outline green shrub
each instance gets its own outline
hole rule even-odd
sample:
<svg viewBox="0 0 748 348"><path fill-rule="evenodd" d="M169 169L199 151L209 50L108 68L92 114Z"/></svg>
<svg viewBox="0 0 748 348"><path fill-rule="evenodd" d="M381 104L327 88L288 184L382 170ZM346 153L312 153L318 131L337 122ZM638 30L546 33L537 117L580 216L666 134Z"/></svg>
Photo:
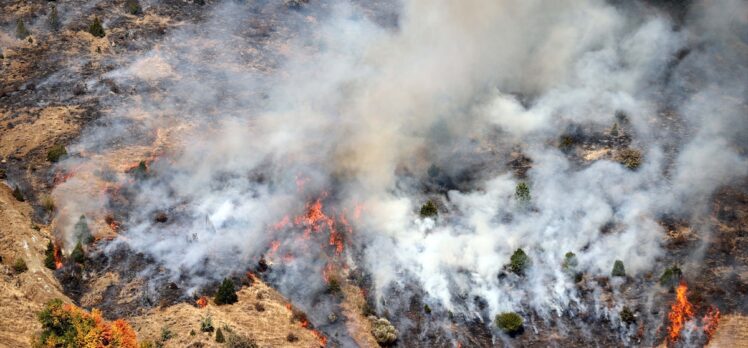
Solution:
<svg viewBox="0 0 748 348"><path fill-rule="evenodd" d="M87 223L87 219L84 215L80 215L78 222L74 226L74 236L81 242L85 244L90 244L94 239Z"/></svg>
<svg viewBox="0 0 748 348"><path fill-rule="evenodd" d="M125 3L125 9L129 14L136 15L140 14L142 12L142 8L138 0L126 0Z"/></svg>
<svg viewBox="0 0 748 348"><path fill-rule="evenodd" d="M620 313L620 317L621 321L628 325L632 324L632 323L636 322L636 319L634 314L628 307L624 306Z"/></svg>
<svg viewBox="0 0 748 348"><path fill-rule="evenodd" d="M519 275L523 275L526 270L530 265L531 261L528 255L519 247L512 255L510 258L509 270L514 273Z"/></svg>
<svg viewBox="0 0 748 348"><path fill-rule="evenodd" d="M13 263L13 270L18 274L22 273L28 270L27 264L23 258L16 258L14 262Z"/></svg>
<svg viewBox="0 0 748 348"><path fill-rule="evenodd" d="M200 328L201 332L213 332L214 328L212 322L212 318L209 316L207 316L202 318L200 324Z"/></svg>
<svg viewBox="0 0 748 348"><path fill-rule="evenodd" d="M431 217L438 215L438 209L436 205L432 200L428 200L421 208L420 211L420 215L422 218Z"/></svg>
<svg viewBox="0 0 748 348"><path fill-rule="evenodd" d="M47 195L44 195L41 199L41 205L46 211L50 212L50 213L54 211L56 207L55 204L54 200L51 196Z"/></svg>
<svg viewBox="0 0 748 348"><path fill-rule="evenodd" d="M569 135L561 135L559 139L559 148L565 151L571 149L575 143L575 141L573 137Z"/></svg>
<svg viewBox="0 0 748 348"><path fill-rule="evenodd" d="M616 122L615 122L612 127L610 131L610 135L614 137L618 137L619 135L618 123Z"/></svg>
<svg viewBox="0 0 748 348"><path fill-rule="evenodd" d="M71 252L70 257L73 261L80 264L84 263L86 259L84 249L83 251L82 243L79 241L76 245L73 251Z"/></svg>
<svg viewBox="0 0 748 348"><path fill-rule="evenodd" d="M578 261L576 255L572 252L566 252L562 266L563 270L568 272L574 270L578 264Z"/></svg>
<svg viewBox="0 0 748 348"><path fill-rule="evenodd" d="M225 342L225 338L221 329L219 327L216 332L215 339L216 342L219 343L223 343Z"/></svg>
<svg viewBox="0 0 748 348"><path fill-rule="evenodd" d="M624 265L622 261L620 260L615 260L613 268L611 274L614 277L625 277L626 275Z"/></svg>
<svg viewBox="0 0 748 348"><path fill-rule="evenodd" d="M196 334L195 330L193 329L191 329L189 333L190 336L195 336Z"/></svg>
<svg viewBox="0 0 748 348"><path fill-rule="evenodd" d="M670 288L675 286L679 283L682 276L682 271L677 265L673 265L673 266L666 269L661 276L659 281L662 286Z"/></svg>
<svg viewBox="0 0 748 348"><path fill-rule="evenodd" d="M522 317L518 314L514 312L506 312L496 315L495 320L496 326L508 334L515 334L521 331L523 326L523 321Z"/></svg>
<svg viewBox="0 0 748 348"><path fill-rule="evenodd" d="M45 254L44 264L48 269L55 270L56 268L56 264L54 255L55 251L54 245L53 245L52 241L49 241L46 249Z"/></svg>
<svg viewBox="0 0 748 348"><path fill-rule="evenodd" d="M26 27L24 22L20 19L18 19L16 23L16 35L18 39L24 39L31 35L30 31Z"/></svg>
<svg viewBox="0 0 748 348"><path fill-rule="evenodd" d="M103 38L106 34L101 22L99 18L95 16L94 20L88 29L88 32L95 37Z"/></svg>
<svg viewBox="0 0 748 348"><path fill-rule="evenodd" d="M20 202L24 202L25 200L25 199L21 191L19 186L16 185L12 193L13 197L18 201Z"/></svg>
<svg viewBox="0 0 748 348"><path fill-rule="evenodd" d="M424 304L424 312L427 314L431 314L432 311L429 305L428 304Z"/></svg>
<svg viewBox="0 0 748 348"><path fill-rule="evenodd" d="M524 182L521 182L516 185L515 194L516 199L521 202L525 202L530 201L531 198L529 186Z"/></svg>
<svg viewBox="0 0 748 348"><path fill-rule="evenodd" d="M67 152L64 146L60 144L57 144L50 148L50 149L47 153L47 160L50 162L54 163L59 161L62 157L67 155Z"/></svg>
<svg viewBox="0 0 748 348"><path fill-rule="evenodd" d="M330 277L328 283L327 282L328 288L328 292L332 294L339 294L342 290L341 291L341 286L338 279L335 277Z"/></svg>
<svg viewBox="0 0 748 348"><path fill-rule="evenodd" d="M161 332L161 341L164 342L169 340L174 337L174 333L172 332L168 326L163 326Z"/></svg>
<svg viewBox="0 0 748 348"><path fill-rule="evenodd" d="M215 303L218 305L230 304L237 303L238 299L234 285L233 281L229 278L225 278L219 288L215 296Z"/></svg>

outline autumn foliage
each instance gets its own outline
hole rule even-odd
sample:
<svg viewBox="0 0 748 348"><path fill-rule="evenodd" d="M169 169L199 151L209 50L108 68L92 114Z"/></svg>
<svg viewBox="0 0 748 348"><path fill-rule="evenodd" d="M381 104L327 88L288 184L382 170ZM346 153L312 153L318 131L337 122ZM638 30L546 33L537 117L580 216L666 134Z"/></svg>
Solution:
<svg viewBox="0 0 748 348"><path fill-rule="evenodd" d="M90 313L72 304L64 304L60 299L55 299L48 302L37 317L42 325L42 332L34 338L34 347L82 347L89 348L110 347L133 348L138 347L135 331L125 321L120 319L110 322L103 319L99 310L95 309Z"/></svg>

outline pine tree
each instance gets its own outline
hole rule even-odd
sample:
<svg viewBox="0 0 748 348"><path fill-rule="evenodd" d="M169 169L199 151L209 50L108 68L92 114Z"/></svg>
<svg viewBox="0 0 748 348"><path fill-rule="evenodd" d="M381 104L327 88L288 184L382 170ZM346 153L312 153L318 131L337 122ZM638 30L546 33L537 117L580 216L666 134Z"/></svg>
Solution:
<svg viewBox="0 0 748 348"><path fill-rule="evenodd" d="M76 245L76 246L70 256L72 260L76 262L77 263L84 263L85 259L85 254L82 245L83 244L79 241Z"/></svg>
<svg viewBox="0 0 748 348"><path fill-rule="evenodd" d="M521 182L516 185L515 195L517 199L521 202L526 202L530 201L531 198L529 186L525 183Z"/></svg>
<svg viewBox="0 0 748 348"><path fill-rule="evenodd" d="M13 197L18 201L20 202L24 202L25 200L25 199L21 191L19 186L16 185L14 190L12 193Z"/></svg>
<svg viewBox="0 0 748 348"><path fill-rule="evenodd" d="M51 7L50 13L47 20L50 30L55 31L59 30L61 24L56 7L52 6L54 7Z"/></svg>
<svg viewBox="0 0 748 348"><path fill-rule="evenodd" d="M16 31L16 35L18 39L24 39L31 35L30 31L26 28L25 23L20 19L17 20Z"/></svg>
<svg viewBox="0 0 748 348"><path fill-rule="evenodd" d="M616 260L612 271L611 274L614 277L625 277L626 275L624 265L622 261L620 260Z"/></svg>
<svg viewBox="0 0 748 348"><path fill-rule="evenodd" d="M89 244L93 241L93 237L87 223L87 218L83 215L81 215L78 222L74 225L74 233L78 240L85 244Z"/></svg>
<svg viewBox="0 0 748 348"><path fill-rule="evenodd" d="M238 301L233 281L229 278L225 278L219 288L216 294L215 298L215 302L217 305L232 304Z"/></svg>
<svg viewBox="0 0 748 348"><path fill-rule="evenodd" d="M56 264L54 254L55 253L54 246L52 242L53 241L49 241L45 253L44 266L52 270L56 270Z"/></svg>
<svg viewBox="0 0 748 348"><path fill-rule="evenodd" d="M106 35L103 27L99 18L95 16L93 23L89 26L89 30L88 30L90 34L96 37L102 38Z"/></svg>
<svg viewBox="0 0 748 348"><path fill-rule="evenodd" d="M225 341L225 339L222 331L219 327L216 332L215 339L216 342L219 343L224 343Z"/></svg>

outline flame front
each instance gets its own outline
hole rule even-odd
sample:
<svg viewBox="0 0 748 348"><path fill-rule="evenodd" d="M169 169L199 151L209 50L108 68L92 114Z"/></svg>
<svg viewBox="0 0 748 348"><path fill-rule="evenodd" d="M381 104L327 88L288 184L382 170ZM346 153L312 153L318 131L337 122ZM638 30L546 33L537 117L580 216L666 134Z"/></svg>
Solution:
<svg viewBox="0 0 748 348"><path fill-rule="evenodd" d="M59 269L63 267L63 261L62 263L61 253L58 245L56 244L58 243L54 243L54 254L53 252L55 263L55 269Z"/></svg>
<svg viewBox="0 0 748 348"><path fill-rule="evenodd" d="M203 296L202 295L196 302L199 308L203 308L207 306L208 302L208 301L207 297Z"/></svg>
<svg viewBox="0 0 748 348"><path fill-rule="evenodd" d="M692 304L688 300L686 295L688 288L685 282L681 282L676 291L676 301L671 306L671 310L668 316L670 322L670 326L668 329L670 342L676 342L686 322L694 316Z"/></svg>
<svg viewBox="0 0 748 348"><path fill-rule="evenodd" d="M716 331L717 330L720 318L720 312L718 308L713 306L709 308L709 309L705 315L702 320L703 324L703 329L707 338L707 342L709 342L713 336Z"/></svg>

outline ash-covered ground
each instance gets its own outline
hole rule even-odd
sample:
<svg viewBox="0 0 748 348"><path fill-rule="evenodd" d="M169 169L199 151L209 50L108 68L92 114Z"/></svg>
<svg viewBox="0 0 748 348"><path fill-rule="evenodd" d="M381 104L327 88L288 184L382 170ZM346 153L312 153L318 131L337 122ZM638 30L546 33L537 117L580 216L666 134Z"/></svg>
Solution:
<svg viewBox="0 0 748 348"><path fill-rule="evenodd" d="M292 323L312 330L320 346L471 347L518 346L702 346L719 339L719 323L746 315L748 284L747 103L748 5L741 1L422 1L140 1L135 11L131 1L7 1L1 7L0 148L2 179L34 205L34 223L50 226L62 266L54 273L68 297L85 308L100 308L107 318L134 318L213 296L223 278L232 278L237 287L271 286L288 300ZM517 314L523 324L514 330L496 324L501 313ZM379 317L393 323L392 335L378 333ZM70 257L79 241L86 253L83 261ZM91 35L94 19L103 22L104 36ZM60 159L48 155L55 145L66 147ZM268 338L257 336L260 345L279 346ZM238 305L259 308L244 296ZM289 337L282 345L301 345Z"/></svg>

